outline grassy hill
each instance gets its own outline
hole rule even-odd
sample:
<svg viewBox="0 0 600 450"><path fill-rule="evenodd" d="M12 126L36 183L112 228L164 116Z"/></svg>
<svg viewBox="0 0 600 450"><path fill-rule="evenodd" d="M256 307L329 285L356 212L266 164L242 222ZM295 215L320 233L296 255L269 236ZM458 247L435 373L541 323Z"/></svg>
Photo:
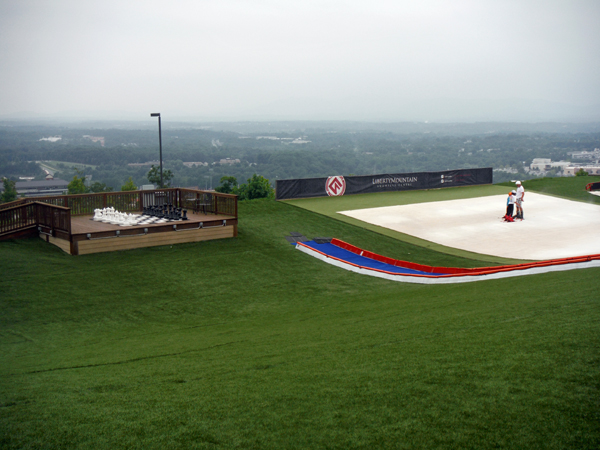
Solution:
<svg viewBox="0 0 600 450"><path fill-rule="evenodd" d="M583 177L549 178L543 178L524 181L523 185L526 190L531 190L539 193L590 203L600 204L600 196L591 195L585 190L585 186L589 183L600 181L600 176L585 176ZM498 183L502 186L509 186L514 188L514 183Z"/></svg>
<svg viewBox="0 0 600 450"><path fill-rule="evenodd" d="M600 349L598 283L600 268L453 285L432 286L404 284L347 272L297 252L283 237L293 230L312 236L332 236L389 256L434 265L478 266L488 263L435 251L284 203L253 201L240 203L240 236L236 239L73 257L37 239L0 243L0 448L342 448L598 448L600 441Z"/></svg>

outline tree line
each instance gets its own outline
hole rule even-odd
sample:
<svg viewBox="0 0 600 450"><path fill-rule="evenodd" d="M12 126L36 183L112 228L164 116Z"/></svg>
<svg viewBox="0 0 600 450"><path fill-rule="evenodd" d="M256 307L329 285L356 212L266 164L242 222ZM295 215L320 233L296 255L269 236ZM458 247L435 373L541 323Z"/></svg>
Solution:
<svg viewBox="0 0 600 450"><path fill-rule="evenodd" d="M517 177L523 179L532 177L523 170L535 158L550 158L554 160L568 160L570 152L600 148L600 131L578 132L488 132L476 134L445 134L425 132L401 133L390 131L383 126L379 129L340 127L332 129L326 127L302 128L282 127L283 131L260 132L257 124L253 127L239 125L240 131L193 128L167 128L163 130L163 167L173 175L171 180L172 186L207 188L219 187L222 177L232 177L238 180L249 180L256 174L268 179L272 187L277 179L319 177L334 175L363 175L379 173L403 173L479 167L513 170L517 173L494 171L494 182L500 182ZM63 127L22 126L18 127L0 127L0 175L15 181L20 176L32 176L43 180L45 173L35 161L53 161L57 169L55 177L70 180L83 170L89 189L106 187L117 191L125 186L146 184L151 166L128 166L152 161L158 167L158 142L156 129L67 129ZM104 137L105 146L90 140L86 135ZM39 141L46 136L61 136L57 141ZM197 162L203 164L189 167L184 162Z"/></svg>

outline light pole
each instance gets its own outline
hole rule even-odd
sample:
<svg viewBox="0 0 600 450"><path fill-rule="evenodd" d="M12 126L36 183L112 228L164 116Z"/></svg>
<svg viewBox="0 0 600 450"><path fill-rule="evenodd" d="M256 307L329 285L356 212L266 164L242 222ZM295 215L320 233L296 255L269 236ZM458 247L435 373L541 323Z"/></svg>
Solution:
<svg viewBox="0 0 600 450"><path fill-rule="evenodd" d="M160 158L160 188L163 188L163 172L162 151L162 146L161 125L161 117L160 113L151 113L150 116L153 117L158 117L159 140Z"/></svg>

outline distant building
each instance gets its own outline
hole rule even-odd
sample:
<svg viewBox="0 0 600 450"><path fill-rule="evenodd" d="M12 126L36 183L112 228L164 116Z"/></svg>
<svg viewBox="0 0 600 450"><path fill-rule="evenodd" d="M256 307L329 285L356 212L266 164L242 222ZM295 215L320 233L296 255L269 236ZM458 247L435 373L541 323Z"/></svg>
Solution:
<svg viewBox="0 0 600 450"><path fill-rule="evenodd" d="M67 194L68 188L68 183L70 182L60 179L49 179L42 181L19 181L15 183L15 188L19 196L32 197L51 196Z"/></svg>
<svg viewBox="0 0 600 450"><path fill-rule="evenodd" d="M208 162L183 162L183 165L187 167L191 168L195 166L208 166Z"/></svg>
<svg viewBox="0 0 600 450"><path fill-rule="evenodd" d="M56 142L62 139L62 137L60 136L52 136L48 137L44 137L38 140L41 141L45 141Z"/></svg>
<svg viewBox="0 0 600 450"><path fill-rule="evenodd" d="M242 162L238 159L233 159L227 158L225 159L221 159L218 164L223 165L230 165Z"/></svg>
<svg viewBox="0 0 600 450"><path fill-rule="evenodd" d="M572 158L573 159L577 160L598 161L600 160L600 148L596 148L592 151L585 151L571 152L570 154Z"/></svg>
<svg viewBox="0 0 600 450"><path fill-rule="evenodd" d="M96 136L85 135L82 137L90 140L93 142L100 142L101 146L104 146L105 144L105 138Z"/></svg>
<svg viewBox="0 0 600 450"><path fill-rule="evenodd" d="M159 166L161 162L157 161L147 161L149 162L139 163L129 163L128 166L133 167L151 166L154 165Z"/></svg>
<svg viewBox="0 0 600 450"><path fill-rule="evenodd" d="M518 173L518 170L514 168L510 167L507 167L503 168L494 168L493 171L503 172L508 173L514 174Z"/></svg>
<svg viewBox="0 0 600 450"><path fill-rule="evenodd" d="M600 165L584 164L580 164L578 165L571 165L567 167L563 170L563 174L569 176L574 176L578 171L582 169L590 175L600 175Z"/></svg>
<svg viewBox="0 0 600 450"><path fill-rule="evenodd" d="M560 168L562 171L566 167L572 164L572 163L565 161L552 162L551 159L545 158L534 158L530 165L530 169L533 170L545 171L550 170L556 168Z"/></svg>

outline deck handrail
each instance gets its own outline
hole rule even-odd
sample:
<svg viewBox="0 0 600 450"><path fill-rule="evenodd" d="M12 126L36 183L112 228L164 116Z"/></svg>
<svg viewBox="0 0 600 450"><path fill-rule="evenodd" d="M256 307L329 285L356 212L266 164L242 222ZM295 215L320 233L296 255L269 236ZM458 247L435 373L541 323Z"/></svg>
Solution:
<svg viewBox="0 0 600 450"><path fill-rule="evenodd" d="M9 202L0 204L0 211L6 209L16 206L23 205L21 204L29 203L27 198L22 198Z"/></svg>
<svg viewBox="0 0 600 450"><path fill-rule="evenodd" d="M4 236L17 233L27 229L41 227L45 230L48 230L53 237L58 233L64 236L65 234L70 235L71 231L71 225L70 212L69 208L60 207L39 202L33 202L31 203L24 203L0 210L0 236Z"/></svg>
<svg viewBox="0 0 600 450"><path fill-rule="evenodd" d="M208 212L215 214L225 214L237 217L237 195L227 194L210 191L182 188L166 188L164 189L92 193L23 198L10 203L0 205L0 210L9 207L20 204L38 202L70 208L72 216L94 214L94 209L112 206L123 212L141 211L144 207L154 205L158 202L172 204L177 207L186 207L182 201L184 193L189 196L192 192L194 199L203 198L216 199Z"/></svg>
<svg viewBox="0 0 600 450"><path fill-rule="evenodd" d="M71 211L69 208L38 202L33 203L37 208L37 226L47 228L55 235L59 232L62 234L66 234L71 235Z"/></svg>

